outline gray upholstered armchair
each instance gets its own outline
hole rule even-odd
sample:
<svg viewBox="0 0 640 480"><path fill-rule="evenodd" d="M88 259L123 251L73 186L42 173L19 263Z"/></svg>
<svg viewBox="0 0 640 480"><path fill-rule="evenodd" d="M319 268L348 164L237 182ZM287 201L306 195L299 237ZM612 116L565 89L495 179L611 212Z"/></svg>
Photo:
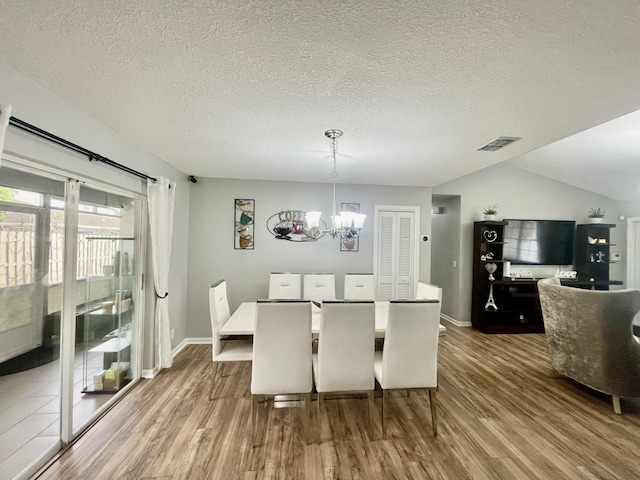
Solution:
<svg viewBox="0 0 640 480"><path fill-rule="evenodd" d="M615 413L621 414L620 397L640 397L640 345L632 332L633 317L640 311L640 290L594 291L562 286L556 277L538 281L538 288L546 335L553 366L558 372L595 390L611 395Z"/></svg>

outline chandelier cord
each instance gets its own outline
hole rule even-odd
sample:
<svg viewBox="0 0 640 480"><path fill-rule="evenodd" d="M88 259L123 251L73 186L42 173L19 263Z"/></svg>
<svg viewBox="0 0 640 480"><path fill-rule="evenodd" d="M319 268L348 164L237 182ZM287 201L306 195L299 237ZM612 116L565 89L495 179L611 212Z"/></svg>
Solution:
<svg viewBox="0 0 640 480"><path fill-rule="evenodd" d="M331 231L332 235L335 235L336 229L335 223L336 211L336 182L337 178L336 159L336 145L337 141L335 137L332 140L333 171L332 173L333 191L332 216L331 221Z"/></svg>

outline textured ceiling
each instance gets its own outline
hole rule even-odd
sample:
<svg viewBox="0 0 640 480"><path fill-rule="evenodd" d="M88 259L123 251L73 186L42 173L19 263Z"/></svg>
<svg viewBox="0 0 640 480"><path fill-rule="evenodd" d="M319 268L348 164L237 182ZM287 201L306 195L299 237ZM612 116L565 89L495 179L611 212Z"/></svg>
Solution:
<svg viewBox="0 0 640 480"><path fill-rule="evenodd" d="M330 141L322 135L327 128L341 128L345 133L338 143L339 182L424 186L433 186L519 155L640 109L638 46L640 42L640 3L636 0L535 0L451 0L378 2L368 1L244 1L4 0L0 4L0 59L190 175L221 177L305 181L331 181ZM524 138L498 152L476 152L477 148L501 135ZM528 169L566 181L562 169L563 155L558 155L551 172L526 161ZM609 188L598 192L622 200L613 175ZM14 105L14 115L20 118L20 105Z"/></svg>

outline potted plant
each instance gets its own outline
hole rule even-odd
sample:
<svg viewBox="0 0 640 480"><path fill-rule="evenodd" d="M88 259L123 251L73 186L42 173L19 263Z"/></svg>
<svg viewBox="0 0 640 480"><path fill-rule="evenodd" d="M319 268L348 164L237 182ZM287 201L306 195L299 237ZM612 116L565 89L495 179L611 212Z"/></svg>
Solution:
<svg viewBox="0 0 640 480"><path fill-rule="evenodd" d="M496 219L497 209L497 204L494 204L487 207L484 207L483 212L486 221L487 220L494 220Z"/></svg>
<svg viewBox="0 0 640 480"><path fill-rule="evenodd" d="M601 223L603 220L604 215L605 217L605 211L599 208L599 207L597 208L590 208L588 216L590 224L591 223Z"/></svg>

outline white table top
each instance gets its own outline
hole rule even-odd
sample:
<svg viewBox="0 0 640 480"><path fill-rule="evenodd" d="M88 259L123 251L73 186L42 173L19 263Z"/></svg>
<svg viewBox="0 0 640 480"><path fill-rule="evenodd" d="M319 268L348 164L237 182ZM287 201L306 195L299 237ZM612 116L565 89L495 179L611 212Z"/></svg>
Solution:
<svg viewBox="0 0 640 480"><path fill-rule="evenodd" d="M256 302L243 302L220 330L219 335L223 336L242 335L253 335L255 328L255 320ZM386 331L389 309L389 302L385 301L375 301L375 336L379 338L384 338ZM320 309L312 304L312 333L316 335L320 333ZM444 335L446 328L440 324L440 336Z"/></svg>

